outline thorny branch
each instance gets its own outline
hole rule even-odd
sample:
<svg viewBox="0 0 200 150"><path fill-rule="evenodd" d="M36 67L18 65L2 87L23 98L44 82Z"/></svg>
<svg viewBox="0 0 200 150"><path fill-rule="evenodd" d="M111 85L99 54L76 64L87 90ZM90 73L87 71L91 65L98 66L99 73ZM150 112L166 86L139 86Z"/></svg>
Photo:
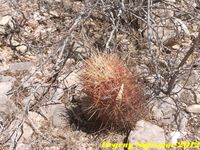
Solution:
<svg viewBox="0 0 200 150"><path fill-rule="evenodd" d="M176 69L169 82L168 83L168 88L166 92L163 92L168 95L169 95L173 89L175 85L175 83L180 72L181 67L183 67L186 63L188 59L193 53L198 47L199 49L200 37L200 30L199 28L198 36L198 38L197 36L194 40L193 38L193 43L191 47L188 51L184 57L181 61L177 68Z"/></svg>
<svg viewBox="0 0 200 150"><path fill-rule="evenodd" d="M38 65L33 73L28 76L13 90L8 93L14 97L15 101L21 105L24 114L22 120L7 138L3 138L0 144L3 145L13 138L13 150L22 136L16 136L16 132L21 130L24 123L29 124L36 134L37 134L47 141L52 142L52 139L48 139L40 130L35 127L33 121L25 119L30 111L33 111L43 115L38 108L48 105L61 104L59 103L52 103L48 95L52 89L58 88L61 81L57 80L63 75L67 78L73 72L65 66L70 57L80 61L83 59L76 59L81 52L76 52L77 45L84 50L89 49L91 53L96 50L100 51L102 47L107 53L116 52L121 56L125 55L130 60L134 60L128 66L138 66L143 65L149 73L140 73L146 79L155 75L153 83L149 82L145 83L147 87L151 90L152 95L158 95L160 91L169 96L172 96L172 91L180 77L182 69L196 49L200 42L200 34L194 39L191 47L188 51L183 53L180 49L176 50L164 43L157 28L170 28L177 35L177 27L174 23L172 26L164 23L167 19L172 20L175 18L182 19L183 16L186 16L185 21L198 19L198 16L189 10L182 9L174 4L169 2L158 0L150 0L134 1L118 0L110 1L106 0L90 1L81 12L76 13L71 10L66 10L60 7L60 15L47 18L44 17L51 9L56 10L56 6L52 6L43 0L37 1L40 8L35 8L39 13L30 12L36 16L42 17L46 18L38 21L40 27L44 27L42 30L55 28L49 24L55 24L56 30L42 37L42 31L36 39L33 34L28 35L27 30L23 29L27 27L27 22L31 20L23 10L20 10L20 6L14 7L18 2L12 5L19 17L19 18L13 16L11 26L8 24L5 33L0 35L1 40L4 46L10 47L17 59L26 60L27 53L34 55L42 54L42 60ZM44 72L40 80L35 83L29 83L29 86L23 86L34 78L39 71L43 72L43 67L50 72L47 76ZM34 96L24 105L21 101L26 97L22 94L26 89ZM178 15L174 17L168 16L163 16L162 11L169 10ZM17 51L17 47L22 45L28 46L27 50L23 53ZM7 126L1 125L2 129L1 136L5 132L11 123ZM65 86L65 92L69 92L71 87ZM19 41L18 45L14 45L14 41ZM171 41L176 41L178 35ZM176 62L182 58L179 64ZM34 33L33 28L30 32ZM71 18L70 21L65 18ZM49 10L45 13L46 8ZM188 78L192 70L192 66L191 69ZM42 88L42 92L37 92L41 90ZM80 121L81 119L77 117Z"/></svg>

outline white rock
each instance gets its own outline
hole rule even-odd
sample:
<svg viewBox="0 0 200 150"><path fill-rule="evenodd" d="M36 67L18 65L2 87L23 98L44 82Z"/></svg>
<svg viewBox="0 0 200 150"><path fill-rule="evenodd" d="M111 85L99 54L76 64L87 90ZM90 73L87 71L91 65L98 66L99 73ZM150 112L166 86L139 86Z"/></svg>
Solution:
<svg viewBox="0 0 200 150"><path fill-rule="evenodd" d="M33 129L28 125L25 123L23 125L23 132L22 139L27 141L31 140L32 137L31 137L33 133Z"/></svg>
<svg viewBox="0 0 200 150"><path fill-rule="evenodd" d="M2 65L4 66L0 66L0 73L8 70L9 68L9 66L7 65Z"/></svg>
<svg viewBox="0 0 200 150"><path fill-rule="evenodd" d="M197 98L197 103L200 103L200 93L198 93L196 94Z"/></svg>
<svg viewBox="0 0 200 150"><path fill-rule="evenodd" d="M174 122L175 117L174 117L176 113L176 105L172 99L168 98L165 99L161 101L160 99L160 101L156 100L153 102L152 103L153 106L152 109L153 118L159 122L161 124L168 125L172 123L173 122Z"/></svg>
<svg viewBox="0 0 200 150"><path fill-rule="evenodd" d="M24 111L28 111L25 109L29 109L29 106L33 103L31 103L33 99L34 101L34 94L33 94L29 95L29 96L24 98L22 102L22 103L24 107Z"/></svg>
<svg viewBox="0 0 200 150"><path fill-rule="evenodd" d="M142 143L144 144L149 142L157 144L164 144L165 142L165 137L164 130L158 126L146 121L142 120L136 123L136 129L133 131L131 131L128 137L128 142L133 144L136 145L136 148L132 148L135 150L140 147L137 147L137 143ZM164 150L164 148L156 148L156 150ZM151 147L153 148L149 148L149 150L155 150L155 148Z"/></svg>
<svg viewBox="0 0 200 150"><path fill-rule="evenodd" d="M53 147L45 147L44 150L60 150L62 149L56 146L51 146Z"/></svg>
<svg viewBox="0 0 200 150"><path fill-rule="evenodd" d="M59 17L59 15L57 11L53 10L49 12L52 16Z"/></svg>
<svg viewBox="0 0 200 150"><path fill-rule="evenodd" d="M192 113L200 113L200 104L194 104L189 106L185 109L189 112Z"/></svg>
<svg viewBox="0 0 200 150"><path fill-rule="evenodd" d="M17 46L16 49L21 52L24 53L26 52L27 48L27 46L23 45L19 46Z"/></svg>
<svg viewBox="0 0 200 150"><path fill-rule="evenodd" d="M33 67L33 63L31 62L21 62L17 63L13 63L9 65L10 72L11 71L16 71L19 70L17 71L29 70Z"/></svg>
<svg viewBox="0 0 200 150"><path fill-rule="evenodd" d="M168 12L167 14L165 10L164 13L165 15L166 13L168 17L164 17L167 18L174 18L172 19L164 19L157 24L152 28L154 29L150 29L150 33L151 33L153 38L158 39L159 37L161 41L168 45L172 46L176 44L177 44L177 42L191 37L189 36L191 35L189 29L188 29L186 24L181 20L180 19L173 17L173 15L173 13L171 17L169 17L169 14ZM146 36L148 35L147 32L144 32L145 37ZM177 38L177 37L181 37L182 38ZM184 35L183 37L181 36ZM168 9L167 11L169 11Z"/></svg>
<svg viewBox="0 0 200 150"><path fill-rule="evenodd" d="M72 68L74 66L75 62L75 60L71 58L69 58L66 63L67 64L65 64L67 68Z"/></svg>
<svg viewBox="0 0 200 150"><path fill-rule="evenodd" d="M67 119L67 112L65 107L63 106L59 106L55 107L55 109L53 113L52 122L52 124L56 127L63 128L68 126L69 125Z"/></svg>
<svg viewBox="0 0 200 150"><path fill-rule="evenodd" d="M52 105L54 104L46 106L40 108L41 113L51 122L57 108L59 109L56 111L60 112L58 111L60 110L61 113L63 109L61 109L65 107L64 104L58 104Z"/></svg>
<svg viewBox="0 0 200 150"><path fill-rule="evenodd" d="M3 94L1 95L0 96L0 113L1 111L4 115L4 112L7 116L11 115L11 114L16 112L17 110L17 108L13 101L10 100L9 97Z"/></svg>
<svg viewBox="0 0 200 150"><path fill-rule="evenodd" d="M9 111L7 109L9 108L8 103L9 103L9 99L8 96L4 95L5 94L0 94L0 111L5 112Z"/></svg>
<svg viewBox="0 0 200 150"><path fill-rule="evenodd" d="M73 0L63 0L63 3L66 9L69 9L73 7Z"/></svg>
<svg viewBox="0 0 200 150"><path fill-rule="evenodd" d="M7 24L12 25L10 21L11 20L11 16L7 16L9 15L2 17L0 20L0 33L5 33L6 32L6 28L5 28Z"/></svg>
<svg viewBox="0 0 200 150"><path fill-rule="evenodd" d="M43 25L39 25L39 27L38 25L34 32L34 37L36 37L36 38L40 36L41 35L43 35L46 31L45 27Z"/></svg>
<svg viewBox="0 0 200 150"><path fill-rule="evenodd" d="M173 49L178 50L180 49L180 45L176 44L177 45L172 46Z"/></svg>
<svg viewBox="0 0 200 150"><path fill-rule="evenodd" d="M11 39L11 41L12 45L16 46L20 45L19 41L14 40L16 39Z"/></svg>
<svg viewBox="0 0 200 150"><path fill-rule="evenodd" d="M37 10L33 15L33 19L37 21L41 20L43 18L39 13Z"/></svg>
<svg viewBox="0 0 200 150"><path fill-rule="evenodd" d="M60 88L58 88L57 87L56 92L55 91L50 99L53 101L57 101L63 96L64 92L64 90Z"/></svg>
<svg viewBox="0 0 200 150"><path fill-rule="evenodd" d="M176 85L175 86L172 91L172 93L178 93L182 90L182 86L178 84Z"/></svg>
<svg viewBox="0 0 200 150"><path fill-rule="evenodd" d="M12 82L0 82L0 95L5 94L6 96L7 92L9 92L12 88Z"/></svg>
<svg viewBox="0 0 200 150"><path fill-rule="evenodd" d="M5 16L1 18L1 15L0 18L0 33L5 33L6 31L6 25L9 25L13 30L13 24L10 20L12 19L12 17L7 15L8 16Z"/></svg>
<svg viewBox="0 0 200 150"><path fill-rule="evenodd" d="M0 82L12 82L13 83L16 79L14 77L8 76L3 76L0 78Z"/></svg>
<svg viewBox="0 0 200 150"><path fill-rule="evenodd" d="M43 125L45 121L45 120L42 116L35 112L29 112L28 114L28 118L31 122L34 127L34 128L38 129L43 126Z"/></svg>
<svg viewBox="0 0 200 150"><path fill-rule="evenodd" d="M18 145L17 143L16 150L30 150L31 148L31 146L26 144L20 143Z"/></svg>
<svg viewBox="0 0 200 150"><path fill-rule="evenodd" d="M167 2L174 3L177 1L175 0L166 0Z"/></svg>
<svg viewBox="0 0 200 150"><path fill-rule="evenodd" d="M190 32L185 23L181 20L177 18L174 18L174 22L177 27L178 27L178 30L181 34L181 32L185 32L183 33L187 36L190 36Z"/></svg>
<svg viewBox="0 0 200 150"><path fill-rule="evenodd" d="M187 103L194 103L195 102L194 99L195 99L194 94L189 90L184 90L186 89L182 90L178 93L178 94L180 98L180 99L184 104L185 102L185 106Z"/></svg>
<svg viewBox="0 0 200 150"><path fill-rule="evenodd" d="M170 143L175 144L179 141L177 140L180 139L184 137L187 133L186 132L182 132L177 131L173 132L170 134L171 138L170 139Z"/></svg>
<svg viewBox="0 0 200 150"><path fill-rule="evenodd" d="M39 24L36 20L32 19L30 19L27 21L27 25L33 29L36 29Z"/></svg>
<svg viewBox="0 0 200 150"><path fill-rule="evenodd" d="M4 27L0 26L0 33L5 34L6 31ZM0 42L0 44L1 44L1 43Z"/></svg>
<svg viewBox="0 0 200 150"><path fill-rule="evenodd" d="M187 81L187 82L185 86L192 86L196 85L199 79L199 72L200 74L199 70L197 71L198 70L194 70L190 72L190 75L188 79L188 74L186 74L184 78L185 78L183 82L181 83L185 84L186 79Z"/></svg>
<svg viewBox="0 0 200 150"><path fill-rule="evenodd" d="M65 78L64 82L65 84L68 88L72 86L76 85L80 82L79 77L79 73L78 75L77 70L74 71L67 76L68 77L64 76L66 77L63 76L64 79ZM60 78L59 79L59 80L63 80L62 77Z"/></svg>
<svg viewBox="0 0 200 150"><path fill-rule="evenodd" d="M180 113L178 117L180 117L179 122L180 122L179 127L180 130L182 131L186 131L187 129L188 119L188 115L185 113Z"/></svg>
<svg viewBox="0 0 200 150"><path fill-rule="evenodd" d="M4 25L8 24L11 19L11 16L7 16L9 15L5 16L0 19L0 25Z"/></svg>

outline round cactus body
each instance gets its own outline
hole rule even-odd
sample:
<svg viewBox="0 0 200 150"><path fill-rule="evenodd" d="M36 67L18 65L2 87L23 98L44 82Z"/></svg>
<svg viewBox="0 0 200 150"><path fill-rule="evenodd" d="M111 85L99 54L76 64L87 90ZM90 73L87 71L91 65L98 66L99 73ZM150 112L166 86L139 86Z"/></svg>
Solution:
<svg viewBox="0 0 200 150"><path fill-rule="evenodd" d="M131 128L140 117L144 110L142 106L144 102L144 97L143 92L140 87L140 84L138 84L136 74L131 73L127 67L120 60L117 56L110 54L99 54L93 56L86 61L83 67L83 72L81 76L81 80L83 84L84 91L89 97L89 105L85 108L85 112L89 115L89 119L95 119L101 122L102 125L114 127L118 129L124 129Z"/></svg>

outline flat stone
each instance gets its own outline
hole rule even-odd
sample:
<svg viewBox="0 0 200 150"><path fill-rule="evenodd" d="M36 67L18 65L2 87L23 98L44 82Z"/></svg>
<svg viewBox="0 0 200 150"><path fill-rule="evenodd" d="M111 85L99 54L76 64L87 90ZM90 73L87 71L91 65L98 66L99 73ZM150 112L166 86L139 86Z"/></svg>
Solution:
<svg viewBox="0 0 200 150"><path fill-rule="evenodd" d="M40 129L38 128L42 127L45 121L45 120L42 116L35 112L29 112L28 115L28 119L31 121L35 128Z"/></svg>
<svg viewBox="0 0 200 150"><path fill-rule="evenodd" d="M59 17L59 15L57 11L53 10L49 12L52 16Z"/></svg>
<svg viewBox="0 0 200 150"><path fill-rule="evenodd" d="M44 16L43 18L37 10L35 13L34 11L33 18L35 21L38 21L44 18Z"/></svg>
<svg viewBox="0 0 200 150"><path fill-rule="evenodd" d="M200 104L194 104L189 106L185 109L189 112L192 113L200 113Z"/></svg>
<svg viewBox="0 0 200 150"><path fill-rule="evenodd" d="M6 94L4 95L6 95L8 91L9 92L12 88L12 82L0 82L0 95Z"/></svg>
<svg viewBox="0 0 200 150"><path fill-rule="evenodd" d="M183 138L186 134L186 132L183 132L175 131L171 133L170 136L171 136L170 139L170 143L175 144L179 141L177 140Z"/></svg>
<svg viewBox="0 0 200 150"><path fill-rule="evenodd" d="M60 88L58 88L57 87L56 92L54 92L51 98L52 101L57 101L63 96L64 92L64 90Z"/></svg>
<svg viewBox="0 0 200 150"><path fill-rule="evenodd" d="M174 22L176 26L177 25L179 33L180 32L185 32L183 33L187 36L190 36L190 32L187 26L184 21L183 21L178 18L174 18Z"/></svg>
<svg viewBox="0 0 200 150"><path fill-rule="evenodd" d="M60 150L60 148L56 146L51 146L53 147L45 147L44 150Z"/></svg>
<svg viewBox="0 0 200 150"><path fill-rule="evenodd" d="M168 2L175 3L177 1L175 0L165 0Z"/></svg>
<svg viewBox="0 0 200 150"><path fill-rule="evenodd" d="M53 113L52 120L53 127L54 126L58 128L63 128L68 126L69 124L68 120L67 119L67 112L65 107L61 105L62 106L59 106L55 107L55 109Z"/></svg>
<svg viewBox="0 0 200 150"><path fill-rule="evenodd" d="M39 27L38 25L34 32L34 37L36 37L36 38L40 36L41 35L43 35L46 31L44 26L43 25L39 25Z"/></svg>
<svg viewBox="0 0 200 150"><path fill-rule="evenodd" d="M16 150L30 150L31 148L31 146L27 144L19 143L18 145L17 143Z"/></svg>
<svg viewBox="0 0 200 150"><path fill-rule="evenodd" d="M1 76L0 78L0 82L12 82L13 83L16 79L16 78L9 76Z"/></svg>
<svg viewBox="0 0 200 150"><path fill-rule="evenodd" d="M77 70L74 71L67 76L68 77L64 76L59 78L59 80L63 80L64 77L65 79L64 80L65 86L69 88L73 86L78 84L79 82L80 84L79 76L79 72L78 74Z"/></svg>
<svg viewBox="0 0 200 150"><path fill-rule="evenodd" d="M8 105L6 104L10 101L9 100L8 96L7 96L3 94L1 94L0 97L0 111L5 110L3 109L2 109L4 105Z"/></svg>
<svg viewBox="0 0 200 150"><path fill-rule="evenodd" d="M198 93L196 94L197 98L197 103L200 103L200 93Z"/></svg>
<svg viewBox="0 0 200 150"><path fill-rule="evenodd" d="M69 9L73 7L73 0L63 0L63 3L66 9Z"/></svg>
<svg viewBox="0 0 200 150"><path fill-rule="evenodd" d="M183 84L185 84L186 79L187 81L187 82L185 86L187 87L188 85L188 87L193 86L195 86L197 83L199 79L199 69L198 71L196 70L192 70L194 71L190 72L190 75L188 79L188 74L186 74L182 83Z"/></svg>
<svg viewBox="0 0 200 150"><path fill-rule="evenodd" d="M160 18L162 16L169 19L166 19L164 19L157 24L153 29L154 30L150 30L151 34L152 33L153 38L157 39L159 37L160 39L165 45L170 46L176 45L178 42L179 41L183 40L190 37L190 32L188 28L187 27L186 23L178 18L175 18L174 15L174 11L173 11L169 9L165 9L164 12L162 9L158 9L160 10L155 13L159 14ZM144 37L145 36L149 35L147 33L149 32L145 31L144 33ZM176 38L180 36L181 37L180 35L184 35L184 37L180 38ZM173 19L172 19L171 17L173 17Z"/></svg>
<svg viewBox="0 0 200 150"><path fill-rule="evenodd" d="M180 45L176 44L177 45L172 46L172 48L177 50L180 49Z"/></svg>
<svg viewBox="0 0 200 150"><path fill-rule="evenodd" d="M180 90L182 91L178 93L181 101L188 105L188 104L192 104L195 103L195 95L189 90L184 90L186 89L182 90Z"/></svg>
<svg viewBox="0 0 200 150"><path fill-rule="evenodd" d="M0 25L4 25L9 24L7 23L11 20L11 16L5 15L7 16L5 16L0 19Z"/></svg>
<svg viewBox="0 0 200 150"><path fill-rule="evenodd" d="M6 31L6 26L7 24L11 25L11 21L10 20L12 19L11 16L5 15L7 16L0 17L1 18L0 21L0 33L3 33L3 35Z"/></svg>
<svg viewBox="0 0 200 150"><path fill-rule="evenodd" d="M6 65L2 66L0 66L0 73L8 70L10 68Z"/></svg>
<svg viewBox="0 0 200 150"><path fill-rule="evenodd" d="M23 45L19 46L17 46L16 49L21 52L24 53L27 51L27 46Z"/></svg>
<svg viewBox="0 0 200 150"><path fill-rule="evenodd" d="M2 112L8 115L12 113L17 111L17 108L13 101L10 100L9 97L3 94L1 95L0 96L0 112Z"/></svg>
<svg viewBox="0 0 200 150"><path fill-rule="evenodd" d="M161 144L165 144L165 137L164 130L160 127L149 122L143 120L136 122L136 126L135 130L131 131L128 137L128 143L131 143L137 146L132 149L132 150L136 150L143 149L142 145L143 143L143 145L152 142L150 143ZM163 150L166 148L161 148L149 147L149 150ZM146 146L148 146L147 144Z"/></svg>
<svg viewBox="0 0 200 150"><path fill-rule="evenodd" d="M184 131L183 132L187 131L188 118L189 118L188 114L186 113L181 113L178 115L179 121L178 119L179 123L179 127L180 131Z"/></svg>
<svg viewBox="0 0 200 150"><path fill-rule="evenodd" d="M31 140L32 137L31 137L33 133L33 129L28 125L25 123L23 125L23 131L22 140L26 140L27 141Z"/></svg>
<svg viewBox="0 0 200 150"><path fill-rule="evenodd" d="M5 34L6 31L4 27L0 26L0 33ZM1 44L1 43L0 42L0 44Z"/></svg>
<svg viewBox="0 0 200 150"><path fill-rule="evenodd" d="M32 19L30 19L27 21L27 25L33 29L36 29L39 24L36 20Z"/></svg>
<svg viewBox="0 0 200 150"><path fill-rule="evenodd" d="M20 62L18 63L14 63L9 65L10 72L11 71L20 71L29 70L35 65L31 62Z"/></svg>
<svg viewBox="0 0 200 150"><path fill-rule="evenodd" d="M165 99L161 101L157 100L156 99L153 103L152 112L153 118L159 122L160 124L164 125L168 125L174 122L175 117L174 117L176 113L176 105L172 99L168 98Z"/></svg>

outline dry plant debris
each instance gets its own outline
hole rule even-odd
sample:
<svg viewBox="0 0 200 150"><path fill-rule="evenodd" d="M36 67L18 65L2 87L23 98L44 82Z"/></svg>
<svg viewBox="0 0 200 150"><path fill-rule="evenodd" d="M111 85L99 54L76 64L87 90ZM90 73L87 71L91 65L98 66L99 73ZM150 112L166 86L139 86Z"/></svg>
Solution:
<svg viewBox="0 0 200 150"><path fill-rule="evenodd" d="M68 150L72 149L78 150L99 149L102 141L123 142L128 137L124 133L113 130L89 130L95 121L105 126L110 122L118 129L124 126L131 126L134 134L151 127L160 126L156 132L163 131L157 139L165 137L165 142L176 141L200 141L200 128L199 124L200 116L199 108L200 100L200 56L199 49L200 37L199 33L200 17L200 4L198 0L112 0L0 0L0 149L5 150L9 149L18 150L25 149ZM144 108L150 110L147 120L141 122L144 126L139 129L132 127L135 121L141 117L128 116L133 110L132 103L143 102L138 100L143 98L143 94L148 96L148 103ZM89 66L94 75L88 74L87 78L90 82L83 83L80 79L86 61L96 67ZM109 71L102 75L102 69L95 69L98 64ZM104 57L94 62L98 57L95 53L105 53ZM108 109L104 109L104 105L115 110L107 113ZM104 99L111 99L105 103L99 103ZM98 107L106 111L100 114ZM142 85L142 90L136 86L138 83ZM138 104L137 110L143 111L144 107L140 108ZM85 93L90 97L90 102L86 98ZM116 117L121 110L124 114ZM111 62L105 59L112 56ZM112 79L119 78L118 80L109 80L110 74ZM116 87L110 92L110 87ZM102 117L106 115L107 121ZM130 101L133 96L135 101ZM113 114L113 119L108 117ZM146 135L145 139L149 139L146 134L140 133ZM138 76L139 82L135 82ZM110 102L116 104L110 106ZM106 83L102 82L105 78ZM96 119L92 116L93 112ZM151 123L144 122L149 120ZM117 111L121 107L125 107Z"/></svg>

